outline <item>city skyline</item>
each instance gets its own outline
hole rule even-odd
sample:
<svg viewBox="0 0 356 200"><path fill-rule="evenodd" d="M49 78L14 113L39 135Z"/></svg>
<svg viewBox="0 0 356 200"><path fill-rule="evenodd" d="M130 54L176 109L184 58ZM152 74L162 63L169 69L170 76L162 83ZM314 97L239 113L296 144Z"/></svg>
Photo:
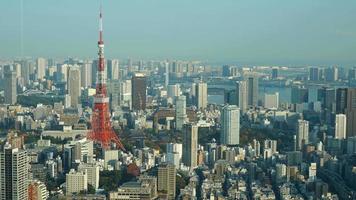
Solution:
<svg viewBox="0 0 356 200"><path fill-rule="evenodd" d="M175 59L198 60L215 63L285 64L326 65L338 64L343 65L351 65L355 60L356 27L352 24L355 13L356 3L351 1L341 4L331 1L312 1L285 2L277 0L272 2L244 1L227 1L216 3L212 1L169 1L154 1L144 2L137 0L133 1L103 1L103 7L105 11L105 23L107 47L106 52L108 58L160 59ZM7 8L0 15L0 25L5 29L0 34L2 44L7 47L0 49L1 59L25 56L64 58L71 56L85 58L94 58L96 32L98 25L92 22L97 17L99 1L91 1L85 4L82 0L73 2L72 1L50 2L41 0L29 3L22 0L2 1L0 5Z"/></svg>

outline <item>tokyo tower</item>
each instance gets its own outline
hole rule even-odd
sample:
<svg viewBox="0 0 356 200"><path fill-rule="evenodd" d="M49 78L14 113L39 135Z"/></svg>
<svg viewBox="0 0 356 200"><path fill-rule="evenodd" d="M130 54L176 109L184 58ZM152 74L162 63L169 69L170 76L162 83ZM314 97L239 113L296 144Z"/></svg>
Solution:
<svg viewBox="0 0 356 200"><path fill-rule="evenodd" d="M100 144L103 149L109 149L114 143L117 148L124 150L124 148L118 136L114 131L111 126L109 110L109 99L107 96L106 80L106 76L104 54L103 30L102 21L102 11L100 8L99 23L99 30L98 53L97 80L96 87L96 94L94 97L94 107L92 117L92 130L88 134L88 138Z"/></svg>

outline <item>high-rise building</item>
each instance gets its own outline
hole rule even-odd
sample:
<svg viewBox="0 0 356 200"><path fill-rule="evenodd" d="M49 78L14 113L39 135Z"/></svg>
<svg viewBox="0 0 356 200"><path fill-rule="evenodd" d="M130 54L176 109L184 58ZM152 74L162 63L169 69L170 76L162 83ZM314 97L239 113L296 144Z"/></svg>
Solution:
<svg viewBox="0 0 356 200"><path fill-rule="evenodd" d="M120 106L127 104L130 109L132 105L132 87L131 80L125 80L120 82L120 96L119 98Z"/></svg>
<svg viewBox="0 0 356 200"><path fill-rule="evenodd" d="M246 77L247 83L247 105L250 106L257 106L258 102L259 85L258 76L256 75L250 75Z"/></svg>
<svg viewBox="0 0 356 200"><path fill-rule="evenodd" d="M195 97L196 101L196 105L198 109L205 109L207 106L208 101L207 92L207 83L200 81L200 82L196 84L196 90L195 88L196 95Z"/></svg>
<svg viewBox="0 0 356 200"><path fill-rule="evenodd" d="M328 81L337 81L338 79L338 68L335 66L327 68L325 70L325 80Z"/></svg>
<svg viewBox="0 0 356 200"><path fill-rule="evenodd" d="M308 89L304 87L292 87L291 92L291 103L295 104L306 103L307 103L309 98L308 99L309 94Z"/></svg>
<svg viewBox="0 0 356 200"><path fill-rule="evenodd" d="M182 144L176 143L167 143L166 147L167 149L167 162L173 164L174 164L177 169L180 167L180 163L182 158L183 151Z"/></svg>
<svg viewBox="0 0 356 200"><path fill-rule="evenodd" d="M108 74L108 79L114 80L118 80L120 77L119 73L120 71L119 64L119 60L115 59L111 60L108 60L108 66L107 70Z"/></svg>
<svg viewBox="0 0 356 200"><path fill-rule="evenodd" d="M180 86L179 84L175 84L173 85L168 85L167 88L167 96L173 99L174 99L179 96L181 91L180 90Z"/></svg>
<svg viewBox="0 0 356 200"><path fill-rule="evenodd" d="M237 99L236 97L237 103L237 105L240 109L242 113L245 113L247 109L247 82L245 81L239 81L237 82L236 83L236 93Z"/></svg>
<svg viewBox="0 0 356 200"><path fill-rule="evenodd" d="M180 96L179 96L176 101L176 106L175 110L176 118L176 129L178 130L182 130L183 126L185 123L187 119L186 108L186 96L182 96L184 95Z"/></svg>
<svg viewBox="0 0 356 200"><path fill-rule="evenodd" d="M223 108L223 109L221 113L221 144L230 145L237 145L239 144L240 134L240 112L239 108L235 105L228 105Z"/></svg>
<svg viewBox="0 0 356 200"><path fill-rule="evenodd" d="M167 62L164 63L165 71L165 86L166 88L169 84L169 63Z"/></svg>
<svg viewBox="0 0 356 200"><path fill-rule="evenodd" d="M298 120L297 129L296 128L297 133L296 135L297 143L297 150L302 150L302 149L304 145L309 143L309 122L305 120Z"/></svg>
<svg viewBox="0 0 356 200"><path fill-rule="evenodd" d="M321 77L321 70L317 67L310 67L309 70L309 80L312 81L319 81Z"/></svg>
<svg viewBox="0 0 356 200"><path fill-rule="evenodd" d="M23 79L24 84L26 87L29 83L30 77L30 68L29 70L30 66L29 61L25 60L21 60L23 61L20 61L21 67L21 75Z"/></svg>
<svg viewBox="0 0 356 200"><path fill-rule="evenodd" d="M347 88L338 88L336 92L336 113L339 114L345 114L347 103Z"/></svg>
<svg viewBox="0 0 356 200"><path fill-rule="evenodd" d="M355 102L356 96L356 88L347 88L346 108L345 111L346 117L347 123L346 121L347 129L347 137L356 136L356 100Z"/></svg>
<svg viewBox="0 0 356 200"><path fill-rule="evenodd" d="M333 107L335 106L336 98L336 93L334 88L323 87L323 88L318 89L318 96L317 100L320 101L323 109L326 109L330 111L333 111Z"/></svg>
<svg viewBox="0 0 356 200"><path fill-rule="evenodd" d="M14 199L19 200L24 199L28 199L28 161L27 152L23 150L16 148L12 148L11 145L5 145L4 149L0 153L0 200Z"/></svg>
<svg viewBox="0 0 356 200"><path fill-rule="evenodd" d="M135 110L145 110L146 108L146 90L147 88L146 77L144 74L140 73L136 73L132 78L131 84L132 86L132 91L131 89L132 97L132 109Z"/></svg>
<svg viewBox="0 0 356 200"><path fill-rule="evenodd" d="M338 139L345 139L346 137L346 120L347 122L346 117L346 115L344 114L336 114L335 123L335 138Z"/></svg>
<svg viewBox="0 0 356 200"><path fill-rule="evenodd" d="M264 104L265 106L263 107L270 109L278 109L279 105L279 93L277 92L274 94L268 94L266 93L265 95Z"/></svg>
<svg viewBox="0 0 356 200"><path fill-rule="evenodd" d="M16 72L12 70L6 70L5 73L5 89L4 87L5 94L4 92L5 99L5 103L8 104L15 104L17 101L17 85Z"/></svg>
<svg viewBox="0 0 356 200"><path fill-rule="evenodd" d="M73 169L71 169L69 173L66 174L66 195L78 194L79 193L87 190L88 188L87 174L84 170L84 172L77 172Z"/></svg>
<svg viewBox="0 0 356 200"><path fill-rule="evenodd" d="M57 64L57 70L56 75L57 73L56 81L59 82L67 82L68 74L69 65L65 64Z"/></svg>
<svg viewBox="0 0 356 200"><path fill-rule="evenodd" d="M82 65L80 69L81 73L81 86L85 88L86 87L91 87L92 85L92 73L91 75L92 71L92 65L91 61L85 61Z"/></svg>
<svg viewBox="0 0 356 200"><path fill-rule="evenodd" d="M184 164L185 165L191 168L191 169L196 167L197 165L197 161L198 141L198 126L196 125L190 124L186 124L183 129L184 129L183 138L183 153L182 160Z"/></svg>
<svg viewBox="0 0 356 200"><path fill-rule="evenodd" d="M81 163L78 167L78 171L82 172L86 172L87 176L87 183L92 186L96 189L100 188L99 187L99 165L98 165L94 163Z"/></svg>
<svg viewBox="0 0 356 200"><path fill-rule="evenodd" d="M164 199L173 200L175 199L176 191L176 170L175 166L171 164L163 163L158 168L158 192L166 195Z"/></svg>
<svg viewBox="0 0 356 200"><path fill-rule="evenodd" d="M78 67L72 67L69 69L68 78L68 94L70 95L71 101L71 106L73 107L77 107L79 103L79 98L81 95L81 80L80 71Z"/></svg>
<svg viewBox="0 0 356 200"><path fill-rule="evenodd" d="M37 78L40 80L43 80L46 74L46 59L42 58L37 58L36 63L37 74Z"/></svg>
<svg viewBox="0 0 356 200"><path fill-rule="evenodd" d="M278 77L278 73L279 69L277 67L273 67L275 68L272 68L272 74L271 78L273 79L277 79Z"/></svg>

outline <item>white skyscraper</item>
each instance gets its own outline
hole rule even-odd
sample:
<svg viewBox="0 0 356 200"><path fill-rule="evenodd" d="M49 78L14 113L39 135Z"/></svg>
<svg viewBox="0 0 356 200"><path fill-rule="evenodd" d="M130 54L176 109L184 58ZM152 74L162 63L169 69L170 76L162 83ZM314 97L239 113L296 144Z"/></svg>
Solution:
<svg viewBox="0 0 356 200"><path fill-rule="evenodd" d="M205 109L207 106L208 101L207 98L207 83L200 81L200 82L196 84L196 91L195 89L196 97L196 105L198 109Z"/></svg>
<svg viewBox="0 0 356 200"><path fill-rule="evenodd" d="M28 159L26 151L15 148L11 148L11 145L6 144L4 149L0 153L0 200L10 199L21 200L28 199Z"/></svg>
<svg viewBox="0 0 356 200"><path fill-rule="evenodd" d="M175 165L177 169L178 168L179 168L182 157L183 151L182 144L176 143L168 143L167 146L167 162Z"/></svg>
<svg viewBox="0 0 356 200"><path fill-rule="evenodd" d="M302 150L302 148L304 145L309 143L309 122L305 120L298 120L297 128L297 132L296 137L297 147L296 145L297 150Z"/></svg>
<svg viewBox="0 0 356 200"><path fill-rule="evenodd" d="M115 59L111 60L108 60L108 70L107 68L108 74L108 78L112 80L119 80L120 77L119 72L120 71L119 64L119 60Z"/></svg>
<svg viewBox="0 0 356 200"><path fill-rule="evenodd" d="M169 84L169 63L167 62L164 63L165 71L165 86L167 87Z"/></svg>
<svg viewBox="0 0 356 200"><path fill-rule="evenodd" d="M228 105L223 108L221 115L221 144L232 145L237 145L239 144L240 130L240 112L239 108L235 105Z"/></svg>
<svg viewBox="0 0 356 200"><path fill-rule="evenodd" d="M190 124L186 124L184 127L183 140L183 151L182 160L185 166L187 166L191 168L191 169L196 167L197 165L197 161L198 141L198 126L196 125Z"/></svg>
<svg viewBox="0 0 356 200"><path fill-rule="evenodd" d="M38 79L43 80L45 76L46 68L46 59L42 58L37 58L36 63L37 75Z"/></svg>
<svg viewBox="0 0 356 200"><path fill-rule="evenodd" d="M279 105L279 93L277 92L274 94L265 94L264 105L265 103L265 108L272 109L278 109Z"/></svg>
<svg viewBox="0 0 356 200"><path fill-rule="evenodd" d="M186 97L182 95L183 96L179 96L176 101L176 129L178 130L182 130L183 126L185 123L187 119L186 108Z"/></svg>
<svg viewBox="0 0 356 200"><path fill-rule="evenodd" d="M72 67L69 69L68 78L68 94L70 95L71 101L71 106L76 108L79 103L79 98L81 94L81 80L80 71L78 67Z"/></svg>
<svg viewBox="0 0 356 200"><path fill-rule="evenodd" d="M180 89L180 85L179 84L175 84L173 85L168 85L167 90L167 96L173 99L178 96L179 96L181 91Z"/></svg>
<svg viewBox="0 0 356 200"><path fill-rule="evenodd" d="M80 69L81 71L81 86L85 88L86 87L91 87L92 85L92 68L91 70L92 65L91 61L85 61L82 65Z"/></svg>
<svg viewBox="0 0 356 200"><path fill-rule="evenodd" d="M237 81L236 83L236 87L237 105L240 109L242 113L245 113L247 109L247 85L246 81Z"/></svg>
<svg viewBox="0 0 356 200"><path fill-rule="evenodd" d="M335 138L338 139L345 139L346 137L346 115L344 114L337 114L335 120Z"/></svg>

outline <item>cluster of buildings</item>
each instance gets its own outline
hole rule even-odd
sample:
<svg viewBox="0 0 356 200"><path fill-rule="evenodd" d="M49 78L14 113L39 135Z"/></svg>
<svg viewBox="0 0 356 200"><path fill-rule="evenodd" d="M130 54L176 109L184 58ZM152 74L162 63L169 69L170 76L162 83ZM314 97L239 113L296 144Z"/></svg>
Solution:
<svg viewBox="0 0 356 200"><path fill-rule="evenodd" d="M106 60L107 69L104 75L107 80L107 92L110 99L111 122L114 130L132 147L125 151L113 149L100 149L97 144L86 137L91 128L98 60L86 61L75 59L61 61L39 58L34 61L29 60L11 61L0 63L1 90L0 123L2 138L0 156L0 199L18 199L79 198L84 196L89 199L257 199L265 200L282 199L355 199L356 135L355 101L356 89L352 87L355 81L354 69L347 70L336 67L325 68L248 67L244 68L233 66L213 67L200 62L172 61L122 62L115 59ZM103 173L125 172L133 178L123 183L113 183L114 187L109 190L103 184ZM176 184L183 179L184 184Z"/></svg>

